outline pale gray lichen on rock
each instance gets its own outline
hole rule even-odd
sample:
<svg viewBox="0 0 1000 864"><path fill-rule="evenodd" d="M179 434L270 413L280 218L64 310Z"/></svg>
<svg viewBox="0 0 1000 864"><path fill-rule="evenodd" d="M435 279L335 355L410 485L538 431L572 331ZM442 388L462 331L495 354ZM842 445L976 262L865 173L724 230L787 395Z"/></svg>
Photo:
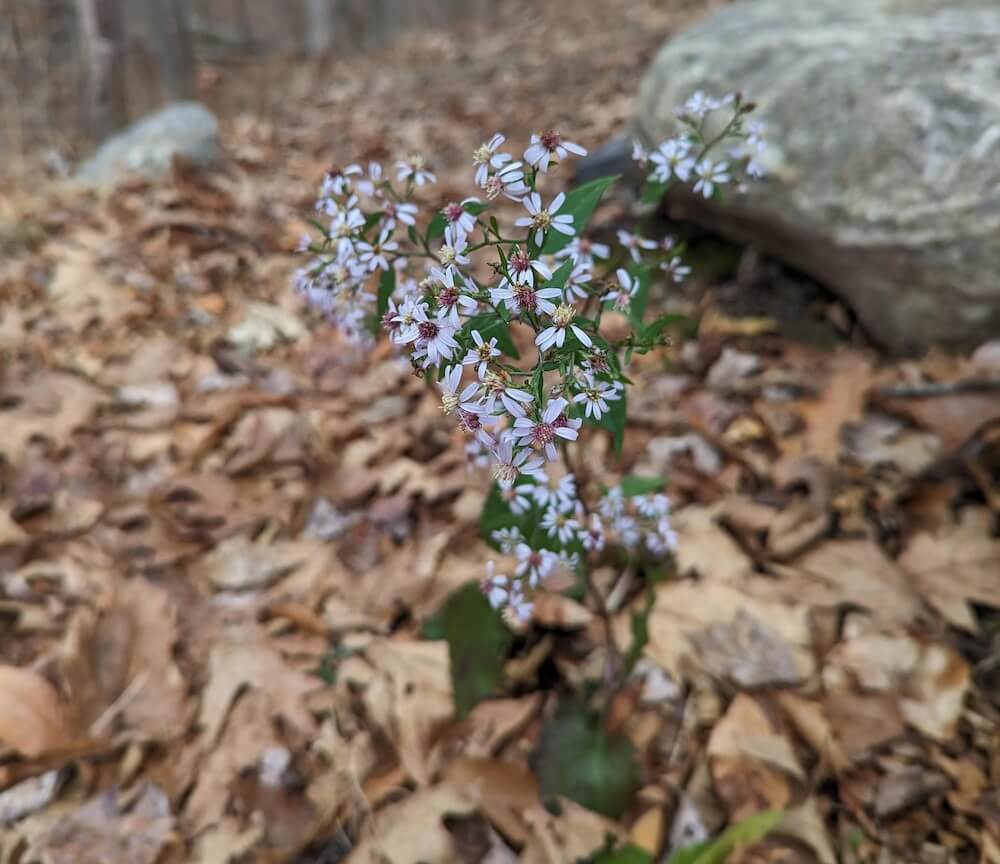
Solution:
<svg viewBox="0 0 1000 864"><path fill-rule="evenodd" d="M986 0L746 0L724 8L666 43L641 84L633 131L645 144L654 145L678 129L674 109L699 88L715 96L738 90L760 106L755 115L767 124L768 150L762 158L770 177L721 205L681 194L678 205L691 217L776 254L825 283L845 299L873 335L894 350L913 351L934 344L957 347L976 345L1000 331L1000 4Z"/></svg>

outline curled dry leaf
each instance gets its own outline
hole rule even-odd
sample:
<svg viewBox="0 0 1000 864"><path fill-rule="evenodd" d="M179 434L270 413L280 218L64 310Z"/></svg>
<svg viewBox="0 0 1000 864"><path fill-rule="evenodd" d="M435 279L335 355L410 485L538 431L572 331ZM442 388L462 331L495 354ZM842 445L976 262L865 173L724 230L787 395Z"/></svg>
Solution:
<svg viewBox="0 0 1000 864"><path fill-rule="evenodd" d="M68 748L74 740L67 722L66 712L58 694L50 682L37 673L27 669L0 664L0 737L0 743L28 757L32 758Z"/></svg>

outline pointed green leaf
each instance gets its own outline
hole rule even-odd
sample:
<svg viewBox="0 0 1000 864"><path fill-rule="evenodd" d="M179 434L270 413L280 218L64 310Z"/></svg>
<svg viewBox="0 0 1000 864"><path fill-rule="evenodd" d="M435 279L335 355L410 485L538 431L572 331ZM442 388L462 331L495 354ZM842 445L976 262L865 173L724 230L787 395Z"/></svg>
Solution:
<svg viewBox="0 0 1000 864"><path fill-rule="evenodd" d="M609 411L603 415L597 425L608 430L613 436L613 444L616 457L620 457L623 445L626 420L626 392L622 390L620 399L609 402Z"/></svg>
<svg viewBox="0 0 1000 864"><path fill-rule="evenodd" d="M396 286L396 271L392 268L383 272L379 280L377 298L377 311L378 317L380 320L388 308L389 300Z"/></svg>
<svg viewBox="0 0 1000 864"><path fill-rule="evenodd" d="M644 204L658 204L662 199L668 187L668 183L653 181L649 181L644 188L640 200Z"/></svg>
<svg viewBox="0 0 1000 864"><path fill-rule="evenodd" d="M621 479L620 487L624 496L631 497L648 494L661 491L665 483L662 478L656 477L633 475L627 475Z"/></svg>
<svg viewBox="0 0 1000 864"><path fill-rule="evenodd" d="M602 727L599 715L574 701L564 701L559 705L555 714L543 727L536 755L536 772L543 797L564 796L588 808L611 818L619 818L632 803L638 779L634 750L628 738L619 734L610 734Z"/></svg>
<svg viewBox="0 0 1000 864"><path fill-rule="evenodd" d="M450 596L445 605L442 618L443 631L449 648L450 667L456 711L459 717L463 717L478 703L495 693L503 678L504 665L513 636L504 623L499 612L492 608L477 583L468 583Z"/></svg>
<svg viewBox="0 0 1000 864"><path fill-rule="evenodd" d="M620 174L596 179L570 191L557 215L570 214L574 217L573 227L576 235L582 235L605 190L618 179ZM572 238L557 231L550 230L540 251L544 254L553 254L568 245Z"/></svg>

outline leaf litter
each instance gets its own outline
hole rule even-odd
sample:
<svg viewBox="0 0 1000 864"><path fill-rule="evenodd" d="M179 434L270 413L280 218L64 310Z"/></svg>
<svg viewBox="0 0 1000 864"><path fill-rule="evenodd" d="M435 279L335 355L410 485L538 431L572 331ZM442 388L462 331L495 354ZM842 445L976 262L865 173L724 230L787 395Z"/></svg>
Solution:
<svg viewBox="0 0 1000 864"><path fill-rule="evenodd" d="M384 350L367 357L338 342L289 296L297 221L328 162L423 148L438 154L442 204L468 169L466 145L492 130L498 100L508 133L526 135L543 115L594 145L621 129L641 70L667 30L685 21L684 3L591 5L550 64L528 62L512 99L507 56L538 37L514 14L470 55L460 32L405 35L389 55L353 59L318 90L291 75L285 113L227 119L231 165L209 179L179 166L164 184L129 184L100 199L58 184L17 191L13 209L38 240L0 262L2 378L0 474L0 862L525 861L725 861L1000 861L1000 460L995 342L969 356L893 362L853 343L830 351L789 340L772 319L732 318L706 293L700 330L663 356L638 357L622 459L597 435L577 449L609 484L628 474L660 476L676 505L677 570L658 586L634 675L605 717L565 698L605 666L608 636L573 588L540 600L536 625L514 630L488 616L474 588L492 551L478 537L486 479L466 469L461 440L442 423L433 396ZM616 634L629 639L644 604L632 575L609 572ZM610 231L629 215L615 202L597 220ZM536 32L544 34L561 9L543 3ZM372 93L386 104L383 112L353 110ZM463 63L463 86L448 72Z"/></svg>

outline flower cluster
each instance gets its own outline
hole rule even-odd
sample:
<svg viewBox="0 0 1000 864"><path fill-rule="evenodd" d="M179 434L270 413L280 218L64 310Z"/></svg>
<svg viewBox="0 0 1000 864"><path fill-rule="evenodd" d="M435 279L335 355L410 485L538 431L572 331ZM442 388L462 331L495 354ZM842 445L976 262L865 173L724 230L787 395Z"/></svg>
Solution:
<svg viewBox="0 0 1000 864"><path fill-rule="evenodd" d="M437 179L420 156L401 161L389 172L378 162L329 171L316 204L319 239L305 238L299 248L313 257L295 276L295 288L352 342L367 343L382 329L421 375L440 388L442 409L470 436L469 459L491 464L499 502L513 519L534 518L530 533L512 525L495 542L518 560L513 578L490 573L485 589L491 601L523 617L531 614L531 592L558 566L572 570L610 534L626 547L644 542L649 553L666 553L674 543L669 528L650 530L642 520L668 518L659 495L637 514L590 512L578 498L574 475L556 470L561 448L578 438L584 424L602 426L619 440L624 428L626 368L633 354L664 344L667 319L644 320L650 285L657 265L669 283L682 280L690 271L670 237L660 243L637 232L618 232L619 250L585 236L586 223L613 178L603 178L566 193L543 190L547 177L569 159L587 151L554 130L532 135L520 158L505 150L506 136L497 133L471 153L472 180L479 194L443 204L422 220L419 199ZM754 146L742 120L749 109L737 96L715 102L702 96L689 102L681 118L686 131L649 154L639 148L636 156L653 166L652 183L690 182L705 195L748 172L749 156L736 157L737 147ZM624 316L632 327L627 338L610 343L601 332L602 316L614 313ZM487 211L499 200L521 210L506 228ZM533 334L533 357L527 360L516 350L515 333L526 329ZM710 137L711 115L723 109L733 115ZM712 154L728 146L728 161Z"/></svg>

